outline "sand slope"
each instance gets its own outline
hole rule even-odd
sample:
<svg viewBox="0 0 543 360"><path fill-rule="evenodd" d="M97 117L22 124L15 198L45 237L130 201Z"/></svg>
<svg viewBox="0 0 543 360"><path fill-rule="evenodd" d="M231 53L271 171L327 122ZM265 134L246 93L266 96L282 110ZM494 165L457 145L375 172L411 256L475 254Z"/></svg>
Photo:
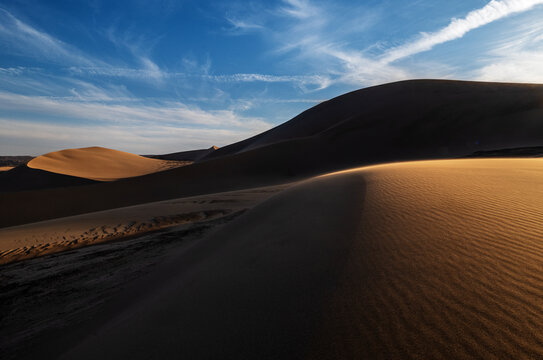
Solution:
<svg viewBox="0 0 543 360"><path fill-rule="evenodd" d="M2 197L7 193L36 190L40 191L43 189L58 188L87 185L97 183L94 180L67 175L55 173L38 169L34 169L30 168L25 165L20 165L7 171L0 172L0 204L4 204ZM20 206L22 211L30 204L24 203L17 203L17 207L13 210L17 211ZM10 209L5 209L7 213Z"/></svg>
<svg viewBox="0 0 543 360"><path fill-rule="evenodd" d="M318 144L311 150L320 156L334 150L332 144L340 149L338 154L350 161L371 157L379 161L407 160L417 156L427 157L461 156L475 151L530 146L540 146L543 140L543 128L539 125L543 110L543 85L529 84L495 83L444 80L408 80L366 88L345 94L319 104L307 110L290 120L270 130L245 140L220 148L204 157L210 159L242 152L281 142L311 138L318 139ZM333 165L339 158L323 159Z"/></svg>
<svg viewBox="0 0 543 360"><path fill-rule="evenodd" d="M190 197L145 204L79 215L0 229L0 265L20 260L27 259L109 241L129 238L142 235L146 233L183 224L204 221L243 211L254 206L290 185L283 185Z"/></svg>
<svg viewBox="0 0 543 360"><path fill-rule="evenodd" d="M99 147L88 147L90 148L70 149L53 152L32 159L27 165L30 168L43 170L54 173L101 181L109 181L138 176L173 168L180 166L177 163L147 158L137 155L125 152Z"/></svg>
<svg viewBox="0 0 543 360"><path fill-rule="evenodd" d="M157 155L143 155L146 157L157 159L167 160L184 161L190 161L192 162L197 161L208 155L218 149L218 147L214 146L209 147L211 148L186 151L173 153Z"/></svg>
<svg viewBox="0 0 543 360"><path fill-rule="evenodd" d="M151 279L136 285L140 292L152 294L139 299L120 298L116 309L104 315L103 324L64 355L63 359L166 358L350 359L435 358L533 359L543 357L542 311L543 287L543 211L543 161L539 159L521 160L453 160L394 164L359 169L314 179L273 197L182 254L171 264L153 274Z"/></svg>

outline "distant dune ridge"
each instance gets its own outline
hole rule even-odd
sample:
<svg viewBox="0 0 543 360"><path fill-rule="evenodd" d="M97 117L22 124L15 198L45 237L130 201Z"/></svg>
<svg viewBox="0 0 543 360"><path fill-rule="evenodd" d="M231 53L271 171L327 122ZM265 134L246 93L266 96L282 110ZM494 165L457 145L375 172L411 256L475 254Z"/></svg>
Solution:
<svg viewBox="0 0 543 360"><path fill-rule="evenodd" d="M175 163L152 159L129 153L100 147L89 147L87 148L62 150L45 154L37 157L28 162L27 167L34 169L38 169L54 173L101 181L109 181L144 175L177 167Z"/></svg>
<svg viewBox="0 0 543 360"><path fill-rule="evenodd" d="M536 146L543 144L543 101L543 85L490 83L436 80L416 80L393 83L359 90L319 104L278 127L246 140L213 151L193 165L109 183L73 188L63 188L13 194L1 194L0 227L9 226L48 219L185 196L241 189L251 186L263 186L286 182L326 172L374 163L464 156L483 150ZM38 204L52 203L50 210L44 211ZM160 183L160 189L153 185Z"/></svg>
<svg viewBox="0 0 543 360"><path fill-rule="evenodd" d="M31 156L0 156L0 168L5 167L13 167L26 164L27 163L34 158Z"/></svg>
<svg viewBox="0 0 543 360"><path fill-rule="evenodd" d="M125 152L99 147L90 147L78 149L69 149L48 153L35 158L25 157L7 157L11 160L12 158L30 160L25 164L21 164L17 167L0 171L0 193L28 191L42 191L43 189L62 188L93 184L99 181L111 181L139 176L162 171L186 165L188 162L151 159ZM62 201L61 197L56 201Z"/></svg>

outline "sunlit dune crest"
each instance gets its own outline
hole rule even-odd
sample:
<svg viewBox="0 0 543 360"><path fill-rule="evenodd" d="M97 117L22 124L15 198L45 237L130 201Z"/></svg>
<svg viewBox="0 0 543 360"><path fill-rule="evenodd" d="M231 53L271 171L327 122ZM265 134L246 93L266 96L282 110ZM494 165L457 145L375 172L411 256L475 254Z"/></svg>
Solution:
<svg viewBox="0 0 543 360"><path fill-rule="evenodd" d="M314 352L335 353L338 358L401 358L410 357L495 358L540 358L543 354L543 336L540 331L543 321L541 306L543 283L541 268L543 254L543 160L458 160L422 162L377 166L358 171L339 173L337 177L361 175L367 187L353 245L325 317L321 341ZM353 327L346 332L346 323ZM344 341L354 337L357 341Z"/></svg>
<svg viewBox="0 0 543 360"><path fill-rule="evenodd" d="M129 153L100 147L90 147L78 149L69 149L48 153L33 159L26 165L31 168L43 170L55 173L102 181L110 181L125 178L140 176L180 166L180 164L175 162L152 159Z"/></svg>

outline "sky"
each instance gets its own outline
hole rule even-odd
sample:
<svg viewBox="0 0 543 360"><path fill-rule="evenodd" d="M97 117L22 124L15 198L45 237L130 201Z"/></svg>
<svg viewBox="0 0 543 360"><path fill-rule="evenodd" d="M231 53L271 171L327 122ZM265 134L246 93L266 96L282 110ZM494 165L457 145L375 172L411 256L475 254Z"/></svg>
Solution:
<svg viewBox="0 0 543 360"><path fill-rule="evenodd" d="M101 146L142 154L156 154L227 145L279 125L320 102L353 90L399 80L423 78L543 83L543 0L359 0L279 0L275 1L135 0L131 1L83 0L62 1L0 0L0 155L37 155L66 148Z"/></svg>

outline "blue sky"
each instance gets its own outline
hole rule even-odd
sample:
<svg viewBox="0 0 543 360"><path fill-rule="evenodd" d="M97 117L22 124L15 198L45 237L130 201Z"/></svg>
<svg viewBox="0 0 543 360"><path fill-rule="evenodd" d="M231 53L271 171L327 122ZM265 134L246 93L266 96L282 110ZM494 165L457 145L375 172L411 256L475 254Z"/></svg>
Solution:
<svg viewBox="0 0 543 360"><path fill-rule="evenodd" d="M124 1L64 1L0 0L0 155L39 154L60 149L98 145L138 153L163 153L228 144L266 130L289 119L319 102L359 88L410 78L432 78L522 82L543 82L543 0L440 0L328 1L306 0L250 1L200 1L146 0Z"/></svg>

